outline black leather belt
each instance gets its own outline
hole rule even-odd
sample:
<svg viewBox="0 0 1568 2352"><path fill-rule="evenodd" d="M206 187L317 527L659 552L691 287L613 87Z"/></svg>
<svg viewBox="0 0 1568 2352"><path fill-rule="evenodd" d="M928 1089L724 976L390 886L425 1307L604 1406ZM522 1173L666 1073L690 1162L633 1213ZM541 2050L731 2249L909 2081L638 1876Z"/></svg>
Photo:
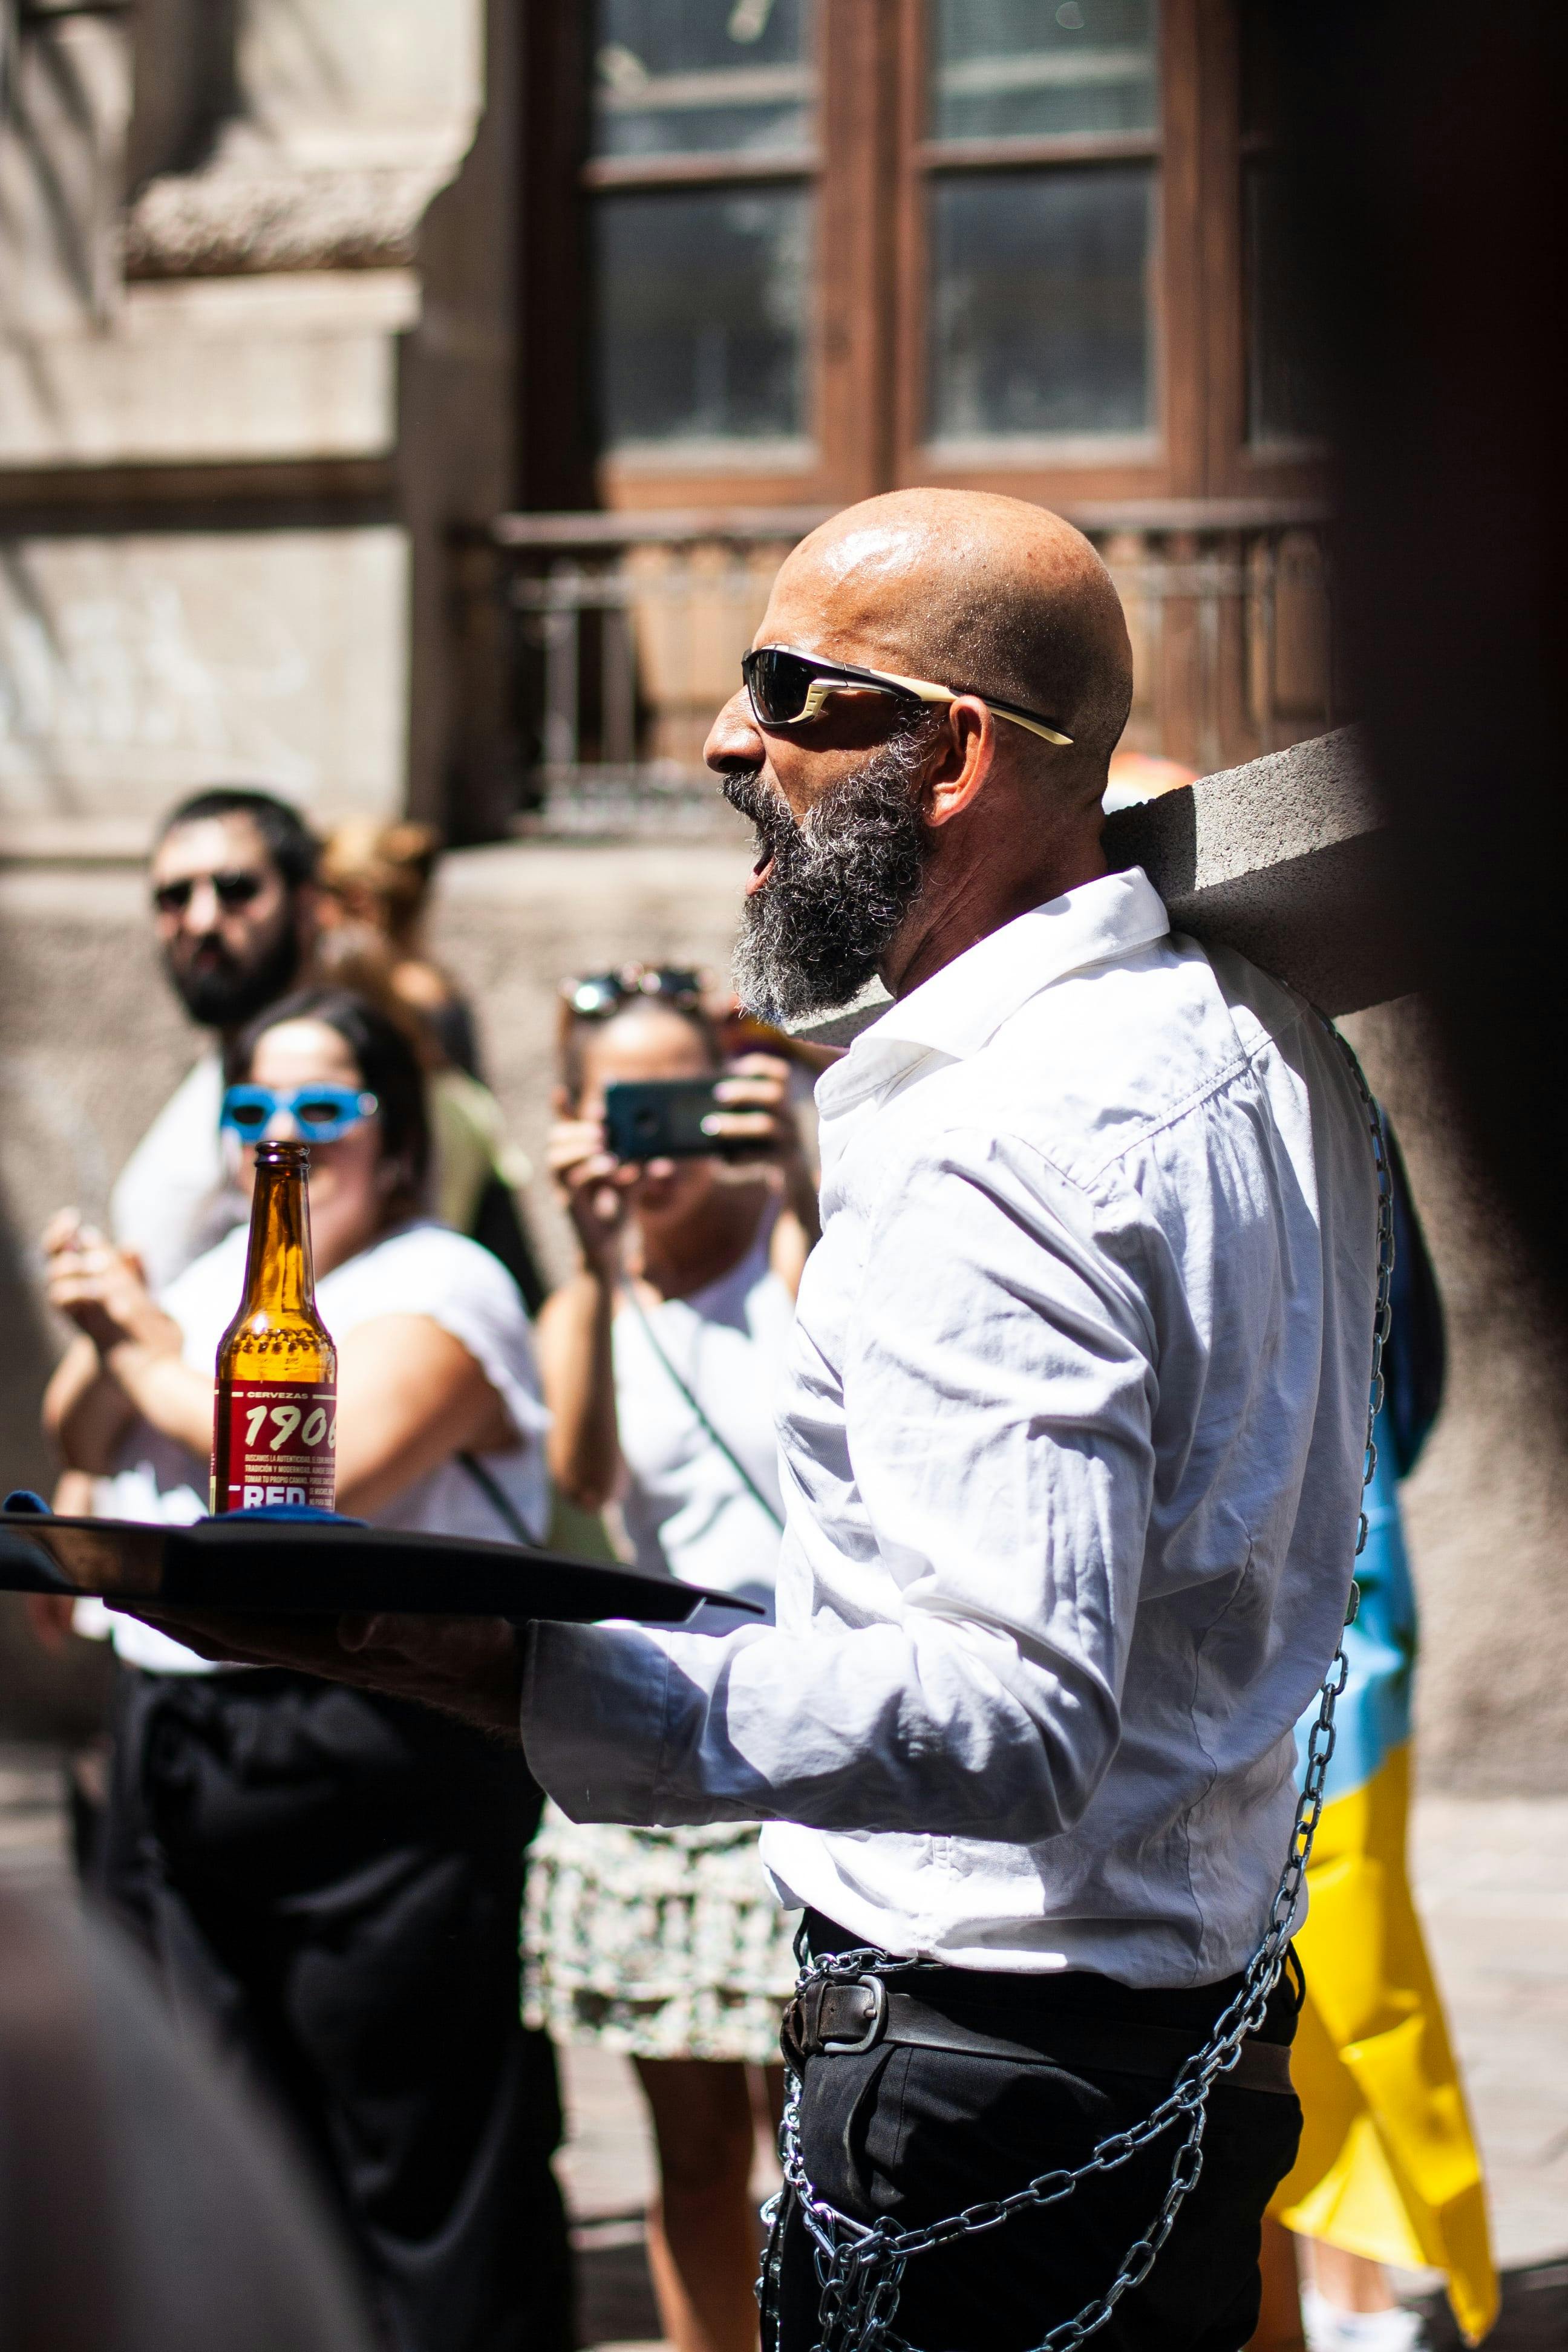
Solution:
<svg viewBox="0 0 1568 2352"><path fill-rule="evenodd" d="M906 1992L889 1989L879 1976L818 1980L795 1998L785 2013L783 2032L784 2052L797 2069L813 2057L861 2054L884 2043L968 2055L1018 2064L1147 2075L1171 2083L1196 2049L1189 2034L1169 2028L1066 2014L1043 2028L1050 2042L1047 2050L981 2033ZM1236 2066L1221 2078L1248 2090L1292 2095L1289 2045L1249 2039L1243 2043Z"/></svg>

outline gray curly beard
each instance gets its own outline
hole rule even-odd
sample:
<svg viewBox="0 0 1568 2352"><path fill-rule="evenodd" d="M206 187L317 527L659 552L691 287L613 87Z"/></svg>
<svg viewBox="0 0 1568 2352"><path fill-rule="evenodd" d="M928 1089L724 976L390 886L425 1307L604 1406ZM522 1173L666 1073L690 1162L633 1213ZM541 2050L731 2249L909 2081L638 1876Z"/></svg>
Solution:
<svg viewBox="0 0 1568 2352"><path fill-rule="evenodd" d="M759 853L773 856L773 867L763 888L745 900L732 966L737 992L746 1010L777 1024L849 1003L868 984L920 892L926 860L926 834L916 785L932 729L922 722L884 747L816 803L803 824L797 824L784 802L754 773L731 774L722 786L725 797L757 826Z"/></svg>

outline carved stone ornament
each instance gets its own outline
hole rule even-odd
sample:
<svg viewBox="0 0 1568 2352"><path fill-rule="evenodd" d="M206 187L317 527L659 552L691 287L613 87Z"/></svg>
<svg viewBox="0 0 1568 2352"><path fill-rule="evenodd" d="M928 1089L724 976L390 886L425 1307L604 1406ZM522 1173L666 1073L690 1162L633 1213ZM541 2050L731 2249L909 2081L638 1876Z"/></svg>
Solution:
<svg viewBox="0 0 1568 2352"><path fill-rule="evenodd" d="M219 161L203 171L156 177L138 195L126 219L124 256L127 277L140 279L404 266L414 261L419 220L451 170L430 164L239 172Z"/></svg>

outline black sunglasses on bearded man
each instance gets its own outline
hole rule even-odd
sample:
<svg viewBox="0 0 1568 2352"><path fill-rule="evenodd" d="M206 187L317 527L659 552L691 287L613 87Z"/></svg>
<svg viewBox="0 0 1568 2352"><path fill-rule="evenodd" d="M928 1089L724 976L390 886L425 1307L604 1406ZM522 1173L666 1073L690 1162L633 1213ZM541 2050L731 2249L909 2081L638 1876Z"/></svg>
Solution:
<svg viewBox="0 0 1568 2352"><path fill-rule="evenodd" d="M1069 747L1073 740L1041 715L970 688L954 689L925 680L829 660L792 647L769 646L750 650L742 659L742 677L757 723L767 729L798 728L817 717L826 698L837 692L878 693L920 706L951 705L962 698L977 699L993 713L1058 747Z"/></svg>

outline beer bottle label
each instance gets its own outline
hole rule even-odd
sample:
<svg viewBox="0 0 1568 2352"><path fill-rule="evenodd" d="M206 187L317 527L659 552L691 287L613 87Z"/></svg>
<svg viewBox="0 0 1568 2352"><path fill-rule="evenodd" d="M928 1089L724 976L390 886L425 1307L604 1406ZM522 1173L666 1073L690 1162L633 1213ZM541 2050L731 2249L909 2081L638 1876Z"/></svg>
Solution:
<svg viewBox="0 0 1568 2352"><path fill-rule="evenodd" d="M227 1492L214 1497L214 1507L220 1513L280 1504L303 1505L331 1510L335 1501L336 1391L331 1384L276 1383L235 1380L228 1397Z"/></svg>

